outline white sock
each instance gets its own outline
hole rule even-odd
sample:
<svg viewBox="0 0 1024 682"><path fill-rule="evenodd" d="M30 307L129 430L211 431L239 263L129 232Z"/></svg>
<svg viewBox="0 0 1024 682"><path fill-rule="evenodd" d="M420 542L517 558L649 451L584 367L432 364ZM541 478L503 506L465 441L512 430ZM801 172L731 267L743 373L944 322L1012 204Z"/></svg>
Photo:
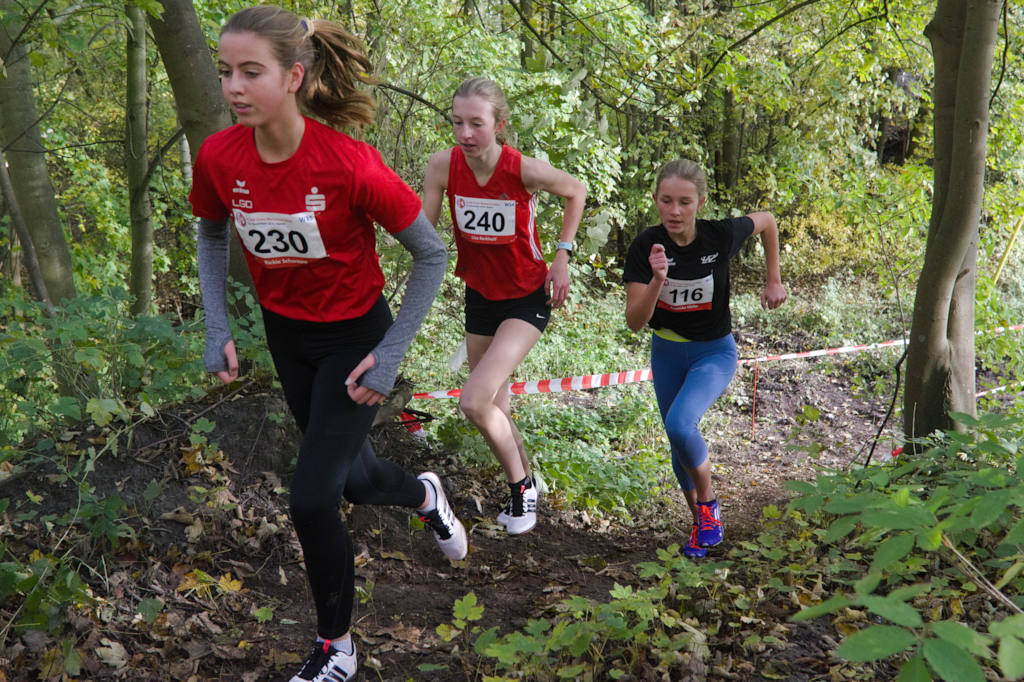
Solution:
<svg viewBox="0 0 1024 682"><path fill-rule="evenodd" d="M351 655L354 654L354 646L349 633L340 638L330 640L330 645L334 647L337 650L347 655ZM329 640L321 636L317 636L317 642L322 643Z"/></svg>
<svg viewBox="0 0 1024 682"><path fill-rule="evenodd" d="M419 510L423 512L430 512L437 508L437 493L433 485L428 481L423 480L423 483L427 496L426 506Z"/></svg>

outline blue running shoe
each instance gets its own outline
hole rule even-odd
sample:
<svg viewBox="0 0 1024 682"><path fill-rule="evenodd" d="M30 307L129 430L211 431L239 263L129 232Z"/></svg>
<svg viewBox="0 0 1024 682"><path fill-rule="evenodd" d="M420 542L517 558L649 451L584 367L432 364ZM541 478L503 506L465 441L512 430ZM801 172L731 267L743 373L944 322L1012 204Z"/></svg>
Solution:
<svg viewBox="0 0 1024 682"><path fill-rule="evenodd" d="M724 536L724 529L722 524L719 504L716 499L705 503L697 501L698 519L697 544L703 547L712 547L721 543Z"/></svg>
<svg viewBox="0 0 1024 682"><path fill-rule="evenodd" d="M683 549L684 556L691 558L704 558L708 551L700 546L697 541L699 532L697 523L691 526L691 531L687 542Z"/></svg>

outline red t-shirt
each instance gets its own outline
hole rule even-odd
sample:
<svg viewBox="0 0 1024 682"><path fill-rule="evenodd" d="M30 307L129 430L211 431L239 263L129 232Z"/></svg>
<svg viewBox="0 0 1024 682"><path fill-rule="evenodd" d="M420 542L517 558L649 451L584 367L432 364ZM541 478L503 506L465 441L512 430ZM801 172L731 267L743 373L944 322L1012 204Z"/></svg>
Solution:
<svg viewBox="0 0 1024 682"><path fill-rule="evenodd" d="M470 287L489 300L502 300L521 297L534 292L543 285L547 272L535 224L537 197L526 190L521 179L521 152L504 144L494 173L485 185L481 187L466 162L462 149L454 146L451 151L447 191L458 253L455 272Z"/></svg>
<svg viewBox="0 0 1024 682"><path fill-rule="evenodd" d="M217 221L232 216L262 306L288 318L312 321L335 321L357 317L369 310L383 290L384 280L375 247L374 221L393 235L411 225L421 208L419 197L383 162L377 149L306 117L304 136L296 153L280 163L267 163L259 158L252 129L238 124L207 137L197 156L190 199L196 216Z"/></svg>

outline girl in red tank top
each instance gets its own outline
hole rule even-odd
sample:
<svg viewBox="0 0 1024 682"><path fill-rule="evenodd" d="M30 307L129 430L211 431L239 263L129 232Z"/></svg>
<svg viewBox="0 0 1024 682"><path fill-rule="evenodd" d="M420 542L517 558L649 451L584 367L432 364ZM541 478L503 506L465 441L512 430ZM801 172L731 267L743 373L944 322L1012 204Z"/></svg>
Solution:
<svg viewBox="0 0 1024 682"><path fill-rule="evenodd" d="M460 407L469 420L479 429L507 475L511 494L497 518L510 535L531 531L536 522L537 491L520 435L512 419L506 387L509 378L540 337L551 309L563 305L569 290L568 262L585 203L586 189L579 180L541 160L528 157L503 142L509 112L502 90L492 81L476 77L460 84L452 99L452 119L457 146L432 154L424 176L423 211L436 226L440 214L443 195L447 194L458 252L456 274L466 282L466 347L471 373L461 392ZM565 199L560 237L550 269L545 263L535 222L537 194L541 190Z"/></svg>

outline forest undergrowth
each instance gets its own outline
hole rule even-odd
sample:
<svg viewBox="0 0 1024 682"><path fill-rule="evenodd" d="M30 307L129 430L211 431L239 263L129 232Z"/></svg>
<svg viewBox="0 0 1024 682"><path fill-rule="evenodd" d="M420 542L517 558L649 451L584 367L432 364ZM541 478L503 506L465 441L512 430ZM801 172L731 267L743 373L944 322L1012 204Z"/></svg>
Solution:
<svg viewBox="0 0 1024 682"><path fill-rule="evenodd" d="M400 509L346 508L357 552L358 598L353 626L364 680L984 679L1024 676L1024 551L1024 490L1020 476L1021 421L1010 390L993 396L978 421L962 416L964 433L938 434L920 458L893 457L899 415L886 419L898 351L888 349L849 356L744 367L703 422L727 525L727 542L704 561L685 560L678 550L689 522L664 454L665 445L648 384L517 398L513 406L547 488L538 529L521 538L508 538L494 520L501 501L501 475L473 430L454 411L453 401L414 401L409 405L429 415L424 443L393 422L374 429L377 450L412 470L433 469L441 475L470 533L471 553L460 563L445 560L419 522ZM298 436L258 351L250 354L247 377L232 387L174 386L174 400L157 401L157 387L175 373L166 357L144 374L130 350L143 334L123 326L118 346L122 387L137 369L144 390L90 400L87 412L6 450L1 464L0 680L87 679L276 680L293 673L309 645L312 610L298 548L287 515L287 483ZM895 329L855 308L849 286L795 293L785 314L770 319L742 292L734 302L741 358L883 339ZM573 300L516 378L533 379L645 367L644 339L619 330L620 302L612 289L585 307ZM403 370L419 391L459 385L460 371L447 368L451 348L421 340ZM452 339L444 295L423 339ZM164 346L185 363L191 339L168 331ZM163 328L151 321L147 333L159 337Z"/></svg>

